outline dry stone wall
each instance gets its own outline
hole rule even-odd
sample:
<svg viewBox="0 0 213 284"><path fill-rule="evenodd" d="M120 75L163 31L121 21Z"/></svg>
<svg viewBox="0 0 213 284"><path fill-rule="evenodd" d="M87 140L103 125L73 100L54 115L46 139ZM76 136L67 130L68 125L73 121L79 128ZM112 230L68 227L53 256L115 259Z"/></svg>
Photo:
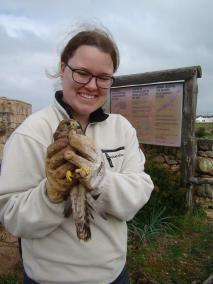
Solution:
<svg viewBox="0 0 213 284"><path fill-rule="evenodd" d="M198 139L197 142L197 162L196 173L196 177L204 179L212 180L213 182L213 139ZM195 201L200 204L202 204L205 208L209 209L213 209L213 185L209 184L203 184L201 185L196 185L195 188Z"/></svg>
<svg viewBox="0 0 213 284"><path fill-rule="evenodd" d="M144 145L140 144L141 147L145 153L147 160L151 160L160 165L160 166L177 175L181 175L181 163L182 157L181 148L176 148L163 146L153 145ZM196 167L195 172L195 177L199 179L204 179L213 180L213 140L209 139L197 139ZM199 204L206 209L213 209L213 184L202 184L200 185L194 185L194 198L195 202Z"/></svg>
<svg viewBox="0 0 213 284"><path fill-rule="evenodd" d="M161 165L163 168L175 173L180 173L181 169L181 149L177 147L170 147L154 145L149 145L145 144L147 145L140 145L144 152L147 160L151 160Z"/></svg>
<svg viewBox="0 0 213 284"><path fill-rule="evenodd" d="M10 100L6 98L0 98L0 161L2 160L3 148L8 138L11 134L25 119L28 116L32 113L32 108L31 104L22 101L16 100Z"/></svg>

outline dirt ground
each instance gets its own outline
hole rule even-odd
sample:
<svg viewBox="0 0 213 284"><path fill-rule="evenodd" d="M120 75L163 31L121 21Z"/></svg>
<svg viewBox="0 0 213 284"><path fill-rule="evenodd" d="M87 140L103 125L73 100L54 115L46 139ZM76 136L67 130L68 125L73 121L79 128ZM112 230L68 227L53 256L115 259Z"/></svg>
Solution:
<svg viewBox="0 0 213 284"><path fill-rule="evenodd" d="M21 261L19 253L18 243L17 239L7 232L5 230L1 224L0 225L0 276L2 276L12 272L17 273L17 274L21 279L22 273L22 268Z"/></svg>

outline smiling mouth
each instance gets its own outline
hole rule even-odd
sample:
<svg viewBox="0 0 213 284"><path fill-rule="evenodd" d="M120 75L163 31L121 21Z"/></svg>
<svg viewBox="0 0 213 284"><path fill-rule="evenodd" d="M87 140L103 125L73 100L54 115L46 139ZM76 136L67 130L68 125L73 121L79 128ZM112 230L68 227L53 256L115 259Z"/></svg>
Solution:
<svg viewBox="0 0 213 284"><path fill-rule="evenodd" d="M78 93L79 96L85 99L91 100L96 98L96 96L94 95L90 95L86 93Z"/></svg>

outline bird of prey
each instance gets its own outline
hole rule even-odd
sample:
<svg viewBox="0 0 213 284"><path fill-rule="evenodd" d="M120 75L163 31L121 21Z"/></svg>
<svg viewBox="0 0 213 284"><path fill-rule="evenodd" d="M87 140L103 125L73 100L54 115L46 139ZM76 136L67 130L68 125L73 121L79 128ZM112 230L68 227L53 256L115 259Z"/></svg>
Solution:
<svg viewBox="0 0 213 284"><path fill-rule="evenodd" d="M94 218L91 211L94 210L92 202L92 197L89 192L91 189L88 190L85 186L80 183L77 177L79 172L81 172L81 177L83 173L88 174L88 168L84 167L78 169L77 167L70 163L70 170L68 170L66 174L66 178L70 181L70 188L69 195L65 196L66 203L65 201L64 216L69 217L71 213L75 224L76 228L77 237L81 240L88 241L91 237L90 222L90 218ZM60 122L53 136L54 140L64 139L65 137L69 141L70 136L76 133L84 135L83 131L82 131L81 127L77 121L73 119L65 119ZM68 143L67 149L69 150L75 151Z"/></svg>

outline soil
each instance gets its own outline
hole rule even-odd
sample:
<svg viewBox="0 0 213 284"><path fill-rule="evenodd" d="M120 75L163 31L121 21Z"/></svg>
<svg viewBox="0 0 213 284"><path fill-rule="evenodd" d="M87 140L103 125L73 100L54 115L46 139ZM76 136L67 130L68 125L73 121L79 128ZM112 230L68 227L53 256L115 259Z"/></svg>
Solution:
<svg viewBox="0 0 213 284"><path fill-rule="evenodd" d="M21 260L19 252L18 240L5 230L1 224L0 225L0 272L0 276L6 275L9 273L16 273L21 280L22 276L22 267Z"/></svg>

